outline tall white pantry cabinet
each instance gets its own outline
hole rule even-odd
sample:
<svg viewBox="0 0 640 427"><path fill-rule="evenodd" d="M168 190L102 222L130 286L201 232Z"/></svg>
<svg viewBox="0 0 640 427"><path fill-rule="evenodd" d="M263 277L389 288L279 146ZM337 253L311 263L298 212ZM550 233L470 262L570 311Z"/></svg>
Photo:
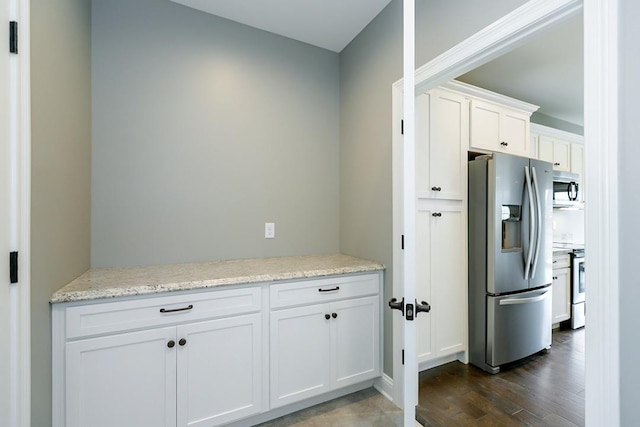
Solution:
<svg viewBox="0 0 640 427"><path fill-rule="evenodd" d="M467 339L467 214L466 210L467 168L467 151L469 135L469 102L463 95L440 89L434 89L417 97L416 102L416 259L416 295L419 301L427 301L431 307L430 314L416 316L418 362L421 370L457 357L462 361L466 361Z"/></svg>
<svg viewBox="0 0 640 427"><path fill-rule="evenodd" d="M421 370L457 359L466 363L468 359L468 299L467 166L470 152L479 153L501 152L528 157L530 153L530 116L537 106L456 81L452 81L418 96L416 102L416 230L417 298L431 304L430 315L416 316L418 360Z"/></svg>

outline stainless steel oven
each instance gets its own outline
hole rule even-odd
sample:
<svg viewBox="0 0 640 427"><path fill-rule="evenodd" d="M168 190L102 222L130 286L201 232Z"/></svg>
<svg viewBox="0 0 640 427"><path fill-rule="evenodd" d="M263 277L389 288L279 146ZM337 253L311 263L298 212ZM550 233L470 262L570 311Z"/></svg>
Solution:
<svg viewBox="0 0 640 427"><path fill-rule="evenodd" d="M585 326L585 314L586 310L585 301L585 266L584 249L574 249L572 256L572 267L571 290L571 327L574 329Z"/></svg>

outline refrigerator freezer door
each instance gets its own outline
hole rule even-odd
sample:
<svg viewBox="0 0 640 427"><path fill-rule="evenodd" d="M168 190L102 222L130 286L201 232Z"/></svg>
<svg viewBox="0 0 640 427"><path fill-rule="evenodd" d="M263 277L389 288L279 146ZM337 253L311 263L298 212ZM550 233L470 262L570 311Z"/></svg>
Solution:
<svg viewBox="0 0 640 427"><path fill-rule="evenodd" d="M551 288L546 288L538 290L499 297L487 296L487 336L486 361L488 365L497 366L523 358L549 347L551 343Z"/></svg>
<svg viewBox="0 0 640 427"><path fill-rule="evenodd" d="M527 290L529 286L529 281L525 274L525 257L529 253L530 231L530 213L529 196L526 191L525 168L529 168L529 159L497 153L488 162L487 189L487 294L499 294Z"/></svg>

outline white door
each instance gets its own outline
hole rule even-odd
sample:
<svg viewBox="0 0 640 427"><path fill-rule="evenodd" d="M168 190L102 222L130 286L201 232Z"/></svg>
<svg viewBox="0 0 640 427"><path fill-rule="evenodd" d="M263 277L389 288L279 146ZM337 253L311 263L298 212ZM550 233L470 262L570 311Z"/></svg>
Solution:
<svg viewBox="0 0 640 427"><path fill-rule="evenodd" d="M195 323L177 327L177 427L219 425L261 412L262 392L262 340L261 313Z"/></svg>
<svg viewBox="0 0 640 427"><path fill-rule="evenodd" d="M10 301L10 288L8 255L11 250L10 243L10 211L11 207L10 168L9 107L9 53L7 49L9 42L6 27L9 17L9 0L2 0L0 8L0 19L3 31L0 31L0 44L1 48L0 61L0 211L0 343L12 343L10 329L10 315L12 308ZM11 364L9 351L12 346L0 345L0 425L5 426L12 425L10 410L12 406L10 402Z"/></svg>

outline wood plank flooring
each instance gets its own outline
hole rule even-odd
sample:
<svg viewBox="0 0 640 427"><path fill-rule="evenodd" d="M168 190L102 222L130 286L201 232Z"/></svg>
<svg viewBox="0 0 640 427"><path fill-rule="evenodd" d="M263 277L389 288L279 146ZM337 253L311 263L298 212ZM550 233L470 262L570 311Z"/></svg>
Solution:
<svg viewBox="0 0 640 427"><path fill-rule="evenodd" d="M420 373L419 404L416 410L416 418L422 425L435 427L456 426L585 426L584 383L584 328L577 330L560 330L553 333L552 347L549 353L536 355L505 367L496 375L488 374L475 367L457 362L447 364Z"/></svg>

